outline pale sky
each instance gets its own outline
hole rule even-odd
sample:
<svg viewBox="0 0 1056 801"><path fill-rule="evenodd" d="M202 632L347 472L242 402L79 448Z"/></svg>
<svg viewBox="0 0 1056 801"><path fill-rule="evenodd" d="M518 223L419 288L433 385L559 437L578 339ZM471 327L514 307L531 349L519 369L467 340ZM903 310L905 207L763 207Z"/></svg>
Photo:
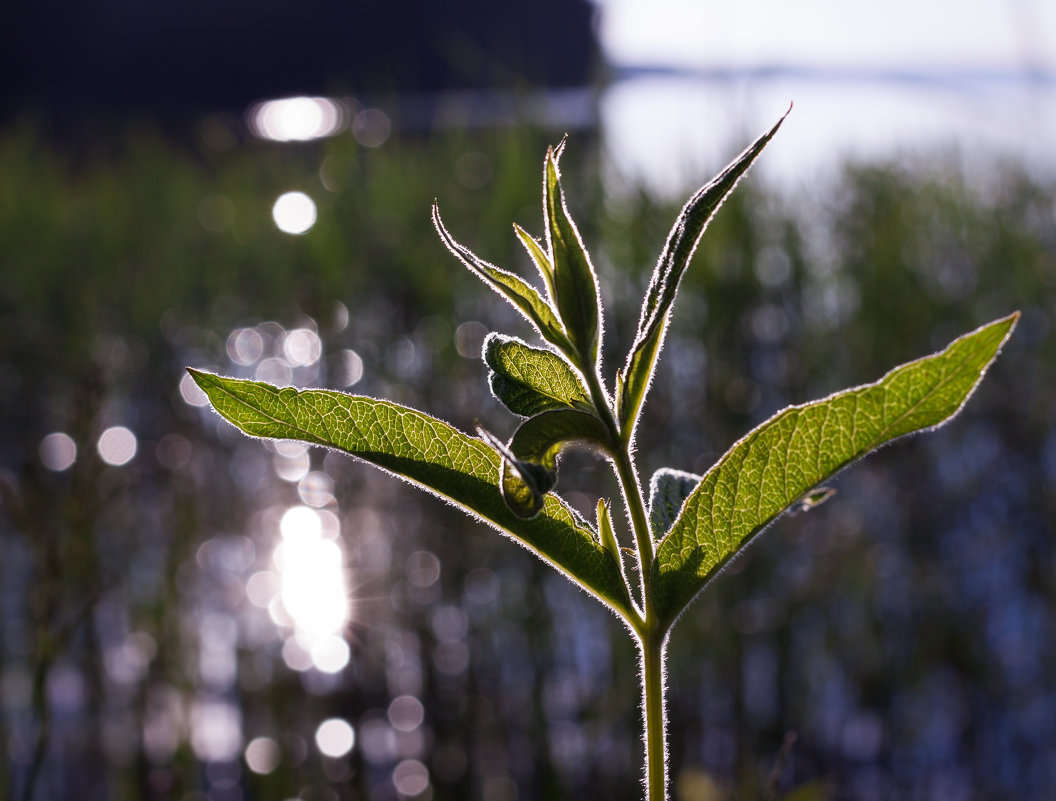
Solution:
<svg viewBox="0 0 1056 801"><path fill-rule="evenodd" d="M733 67L777 63L824 66L897 67L909 69L925 69L959 67L1018 69L1028 66L1056 69L1056 2L1049 0L742 0L599 0L601 41L611 61L623 64L649 63L690 67Z"/></svg>
<svg viewBox="0 0 1056 801"><path fill-rule="evenodd" d="M756 171L792 190L822 178L840 158L882 159L929 152L954 153L969 170L997 157L1023 161L1052 178L1056 173L1056 95L1056 0L743 0L597 0L599 36L609 62L618 66L672 68L683 75L647 75L615 83L601 100L602 138L614 171L670 194L681 193L708 177L794 103L795 109ZM791 69L755 76L749 70L762 66ZM892 80L883 76L912 75L923 80ZM707 76L729 70L725 77ZM1031 72L1041 80L1025 80Z"/></svg>

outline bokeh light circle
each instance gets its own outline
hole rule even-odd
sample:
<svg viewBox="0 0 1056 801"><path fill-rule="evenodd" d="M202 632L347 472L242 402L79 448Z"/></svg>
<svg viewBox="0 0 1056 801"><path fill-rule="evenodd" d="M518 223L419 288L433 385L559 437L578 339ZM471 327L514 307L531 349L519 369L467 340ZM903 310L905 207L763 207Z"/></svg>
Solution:
<svg viewBox="0 0 1056 801"><path fill-rule="evenodd" d="M296 235L304 234L313 227L317 219L317 210L315 202L307 194L297 191L283 193L275 202L272 209L272 216L277 228L286 233Z"/></svg>
<svg viewBox="0 0 1056 801"><path fill-rule="evenodd" d="M345 720L338 718L331 718L321 723L315 732L315 742L321 753L328 757L339 758L350 752L354 745L355 739L355 733L353 727Z"/></svg>
<svg viewBox="0 0 1056 801"><path fill-rule="evenodd" d="M54 432L45 436L41 441L39 448L39 454L42 462L46 468L58 472L64 471L73 465L77 456L77 446L73 439L67 434L63 432Z"/></svg>
<svg viewBox="0 0 1056 801"><path fill-rule="evenodd" d="M97 451L105 463L115 466L121 466L126 464L135 457L138 447L138 442L134 433L125 426L113 426L102 432L97 441Z"/></svg>
<svg viewBox="0 0 1056 801"><path fill-rule="evenodd" d="M281 756L281 751L277 742L269 737L259 737L252 740L246 747L244 753L245 760L249 768L255 773L265 775L273 772L278 766Z"/></svg>

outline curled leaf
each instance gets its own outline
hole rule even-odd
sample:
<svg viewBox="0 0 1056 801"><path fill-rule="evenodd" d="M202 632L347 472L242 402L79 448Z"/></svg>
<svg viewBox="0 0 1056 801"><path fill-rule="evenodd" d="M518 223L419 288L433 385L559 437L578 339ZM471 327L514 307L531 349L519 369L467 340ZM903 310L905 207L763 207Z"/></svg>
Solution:
<svg viewBox="0 0 1056 801"><path fill-rule="evenodd" d="M505 503L512 512L522 519L531 519L540 513L544 505L544 496L556 483L556 470L552 471L540 465L520 460L495 436L478 425L478 434L502 456L500 471L500 485Z"/></svg>
<svg viewBox="0 0 1056 801"><path fill-rule="evenodd" d="M525 518L531 518L541 509L542 496L556 485L558 456L563 448L570 443L580 443L600 448L607 453L613 453L611 437L604 423L592 414L574 410L555 410L541 413L523 422L506 447L497 442L493 435L487 434L488 441L503 457L500 482L504 497L514 513Z"/></svg>

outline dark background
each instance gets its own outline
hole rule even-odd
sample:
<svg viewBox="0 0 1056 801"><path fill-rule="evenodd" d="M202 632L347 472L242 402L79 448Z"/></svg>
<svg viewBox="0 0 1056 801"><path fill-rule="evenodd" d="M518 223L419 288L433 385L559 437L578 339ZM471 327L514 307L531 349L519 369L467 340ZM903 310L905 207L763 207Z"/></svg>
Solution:
<svg viewBox="0 0 1056 801"><path fill-rule="evenodd" d="M579 86L587 83L598 62L598 49L591 35L592 6L585 2L536 2L524 18L501 4L464 0L439 3L400 3L263 0L259 2L189 2L146 4L130 0L33 2L5 3L0 41L0 114L9 118L26 109L73 118L79 115L144 113L162 120L221 110L239 112L256 99L292 95L337 95L387 91L431 91L466 89L522 89L534 86Z"/></svg>

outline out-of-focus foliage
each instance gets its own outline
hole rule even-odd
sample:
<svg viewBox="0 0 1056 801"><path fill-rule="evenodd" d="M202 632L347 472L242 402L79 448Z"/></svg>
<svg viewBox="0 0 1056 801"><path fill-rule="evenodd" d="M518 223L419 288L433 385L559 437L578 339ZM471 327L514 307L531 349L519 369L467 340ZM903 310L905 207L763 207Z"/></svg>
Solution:
<svg viewBox="0 0 1056 801"><path fill-rule="evenodd" d="M185 363L250 377L344 387L430 409L464 430L478 421L505 437L511 425L484 387L479 348L487 331L522 325L442 251L427 216L441 192L446 223L487 260L531 274L507 221L542 234L533 166L546 138L523 133L396 139L370 150L343 138L304 147L244 144L223 152L131 132L101 149L64 155L23 127L0 135L0 482L3 792L16 798L42 753L35 797L186 798L394 798L428 780L433 798L637 797L636 678L611 669L632 662L631 647L613 619L508 542L497 541L441 504L325 452L269 452L221 427L181 382ZM1017 307L1025 312L1015 338L954 427L898 445L835 482L836 496L817 511L791 518L727 569L742 572L688 611L670 654L672 773L678 799L757 798L765 793L787 731L799 732L773 783L779 796L809 781L817 797L877 798L1042 797L1056 782L1056 555L1055 339L1056 192L1015 167L995 168L983 186L944 169L854 165L818 197L777 198L749 182L723 206L689 270L637 440L643 473L670 464L701 474L742 432L780 408L865 380ZM606 330L607 377L629 345L652 262L676 209L629 189L605 197L579 139L562 165L589 208L575 207L617 323ZM341 633L350 647L347 666L332 674L313 667L294 592L284 593L273 552L297 519L311 519L339 550L350 607ZM301 238L279 233L269 216L274 199L285 190L303 190L318 203L319 222ZM123 466L103 462L95 444L112 425L135 433L136 455ZM60 430L74 439L77 461L61 472L44 466L41 439ZM348 756L325 757L341 727L318 728L331 717L351 723L356 741ZM585 461L579 506L593 511L592 459ZM675 436L667 421L692 417L700 426Z"/></svg>

